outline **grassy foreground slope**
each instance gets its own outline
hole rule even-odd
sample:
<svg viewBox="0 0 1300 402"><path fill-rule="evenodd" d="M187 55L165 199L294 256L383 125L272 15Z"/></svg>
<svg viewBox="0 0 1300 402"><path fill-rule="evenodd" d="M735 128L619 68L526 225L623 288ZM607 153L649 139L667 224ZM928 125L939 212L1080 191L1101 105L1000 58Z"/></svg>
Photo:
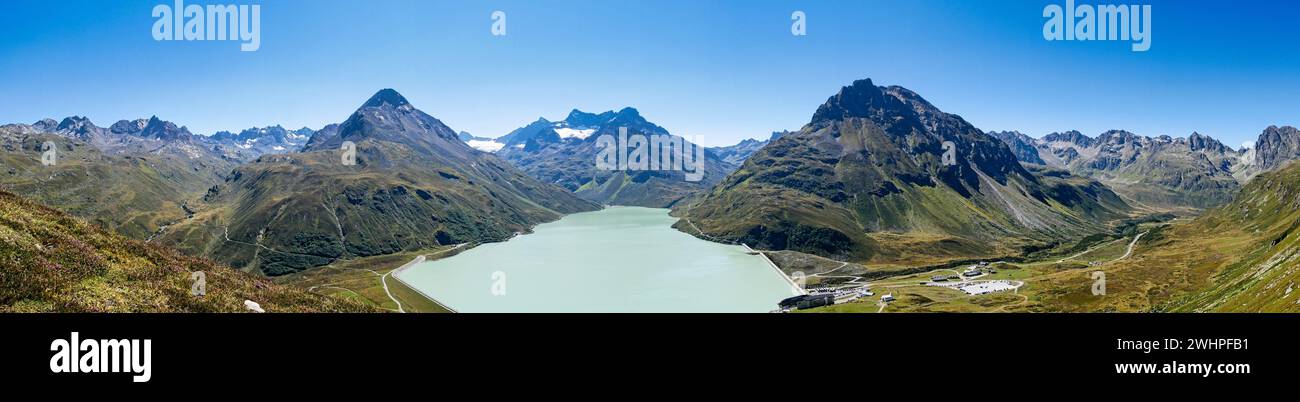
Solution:
<svg viewBox="0 0 1300 402"><path fill-rule="evenodd" d="M245 312L244 300L254 301L268 312L373 312L374 308L350 301L328 298L274 283L267 279L236 271L203 259L184 256L173 250L125 238L55 210L26 200L7 192L0 191L0 312ZM206 296L191 296L191 274L196 271L205 272Z"/></svg>

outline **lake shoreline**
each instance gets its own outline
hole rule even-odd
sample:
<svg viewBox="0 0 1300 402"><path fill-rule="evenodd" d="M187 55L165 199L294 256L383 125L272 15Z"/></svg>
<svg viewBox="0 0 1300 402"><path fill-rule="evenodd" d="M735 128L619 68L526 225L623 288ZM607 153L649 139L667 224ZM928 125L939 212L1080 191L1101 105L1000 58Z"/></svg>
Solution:
<svg viewBox="0 0 1300 402"><path fill-rule="evenodd" d="M446 304L438 300L431 295L403 280L400 276L402 272L422 262L426 261L426 255L421 255L403 265L395 269L387 274L399 283L409 289L415 292L429 301L446 310L450 313L458 313L458 311Z"/></svg>
<svg viewBox="0 0 1300 402"><path fill-rule="evenodd" d="M394 270L392 277L434 303L453 311L514 312L768 312L783 298L806 292L765 255L746 246L708 241L672 227L681 219L668 214L668 209L627 206L612 206L597 211L569 214L556 221L540 224L526 236L517 236L504 242L476 244L456 259L442 258L411 261ZM493 279L508 271L510 276L511 292L489 293L489 273Z"/></svg>

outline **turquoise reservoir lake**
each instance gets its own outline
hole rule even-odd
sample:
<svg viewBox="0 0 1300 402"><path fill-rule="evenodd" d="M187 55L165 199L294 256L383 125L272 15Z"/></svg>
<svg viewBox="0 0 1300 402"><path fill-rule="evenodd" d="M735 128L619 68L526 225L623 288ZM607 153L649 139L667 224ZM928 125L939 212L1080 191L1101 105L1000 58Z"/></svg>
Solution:
<svg viewBox="0 0 1300 402"><path fill-rule="evenodd" d="M668 209L612 207L599 211L569 215L557 221L537 226L532 234L521 235L505 242L484 244L451 257L420 263L400 273L400 280L460 312L769 312L781 299L799 294L797 288L760 255L747 255L745 247L706 242L670 227L677 219L668 215Z"/></svg>

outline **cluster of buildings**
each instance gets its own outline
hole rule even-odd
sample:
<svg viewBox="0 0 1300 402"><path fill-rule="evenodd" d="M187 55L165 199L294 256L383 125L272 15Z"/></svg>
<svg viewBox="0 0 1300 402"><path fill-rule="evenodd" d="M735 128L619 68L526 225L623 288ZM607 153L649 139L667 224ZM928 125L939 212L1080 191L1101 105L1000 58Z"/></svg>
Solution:
<svg viewBox="0 0 1300 402"><path fill-rule="evenodd" d="M787 312L792 310L813 308L855 301L863 297L875 295L869 289L864 286L853 288L818 288L810 289L808 294L795 296L784 299L778 303L778 308L777 312Z"/></svg>
<svg viewBox="0 0 1300 402"><path fill-rule="evenodd" d="M968 268L959 275L937 275L930 278L932 282L945 282L949 281L969 279L982 276L986 274L994 274L998 272L986 262L981 262L978 264L969 266Z"/></svg>
<svg viewBox="0 0 1300 402"><path fill-rule="evenodd" d="M998 273L996 269L992 268L988 262L981 262L977 264L969 266L966 271L962 273L963 276L969 278L979 276L985 274L993 274Z"/></svg>
<svg viewBox="0 0 1300 402"><path fill-rule="evenodd" d="M835 299L833 294L829 293L822 293L820 294L814 294L798 295L781 300L778 304L778 310L773 312L786 312L798 309L807 309L831 305L835 304Z"/></svg>
<svg viewBox="0 0 1300 402"><path fill-rule="evenodd" d="M969 281L971 279L998 272L989 263L983 262L969 266L959 275L939 275L931 277L929 282L921 282L925 285L945 287L960 290L970 295L980 295L1018 289L1024 282L1005 280L995 280Z"/></svg>
<svg viewBox="0 0 1300 402"><path fill-rule="evenodd" d="M929 282L922 282L923 285L939 286L957 289L972 295L978 295L1016 289L1024 283L1004 280L967 282L967 280L998 272L987 262L981 262L970 266L960 274L932 276ZM808 309L855 301L861 298L874 295L866 286L860 287L821 287L808 289L808 294L795 296L781 300L778 304L778 309L773 312L786 312L799 309ZM892 292L880 296L880 302L886 304L896 300Z"/></svg>
<svg viewBox="0 0 1300 402"><path fill-rule="evenodd" d="M961 278L960 276L956 275L937 275L930 278L931 282L944 282L952 280L957 280Z"/></svg>

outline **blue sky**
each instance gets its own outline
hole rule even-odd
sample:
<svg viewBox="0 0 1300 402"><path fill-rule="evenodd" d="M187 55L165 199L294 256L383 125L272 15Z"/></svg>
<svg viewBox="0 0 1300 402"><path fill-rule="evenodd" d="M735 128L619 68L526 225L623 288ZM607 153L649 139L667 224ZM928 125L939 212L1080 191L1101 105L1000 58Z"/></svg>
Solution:
<svg viewBox="0 0 1300 402"><path fill-rule="evenodd" d="M573 108L596 112L630 106L676 134L700 135L703 144L720 145L802 126L825 99L855 79L871 78L879 85L903 85L985 130L1018 130L1034 136L1075 128L1091 136L1114 127L1148 135L1185 136L1196 130L1234 146L1253 139L1268 125L1300 125L1300 31L1293 28L1300 1L1249 2L1152 1L1152 46L1149 52L1131 52L1128 42L1048 42L1042 38L1044 6L1066 1L704 1L450 1L218 0L186 4L262 4L261 49L243 53L236 42L153 41L151 7L171 0L77 1L7 0L0 15L0 122L32 122L40 118L85 115L103 127L119 119L158 115L202 134L275 124L316 127L341 121L379 88L394 87L418 107L458 130L496 137L538 118L561 119ZM807 13L807 37L790 35L790 14L797 9ZM497 9L507 12L507 36L492 37L490 14Z"/></svg>

